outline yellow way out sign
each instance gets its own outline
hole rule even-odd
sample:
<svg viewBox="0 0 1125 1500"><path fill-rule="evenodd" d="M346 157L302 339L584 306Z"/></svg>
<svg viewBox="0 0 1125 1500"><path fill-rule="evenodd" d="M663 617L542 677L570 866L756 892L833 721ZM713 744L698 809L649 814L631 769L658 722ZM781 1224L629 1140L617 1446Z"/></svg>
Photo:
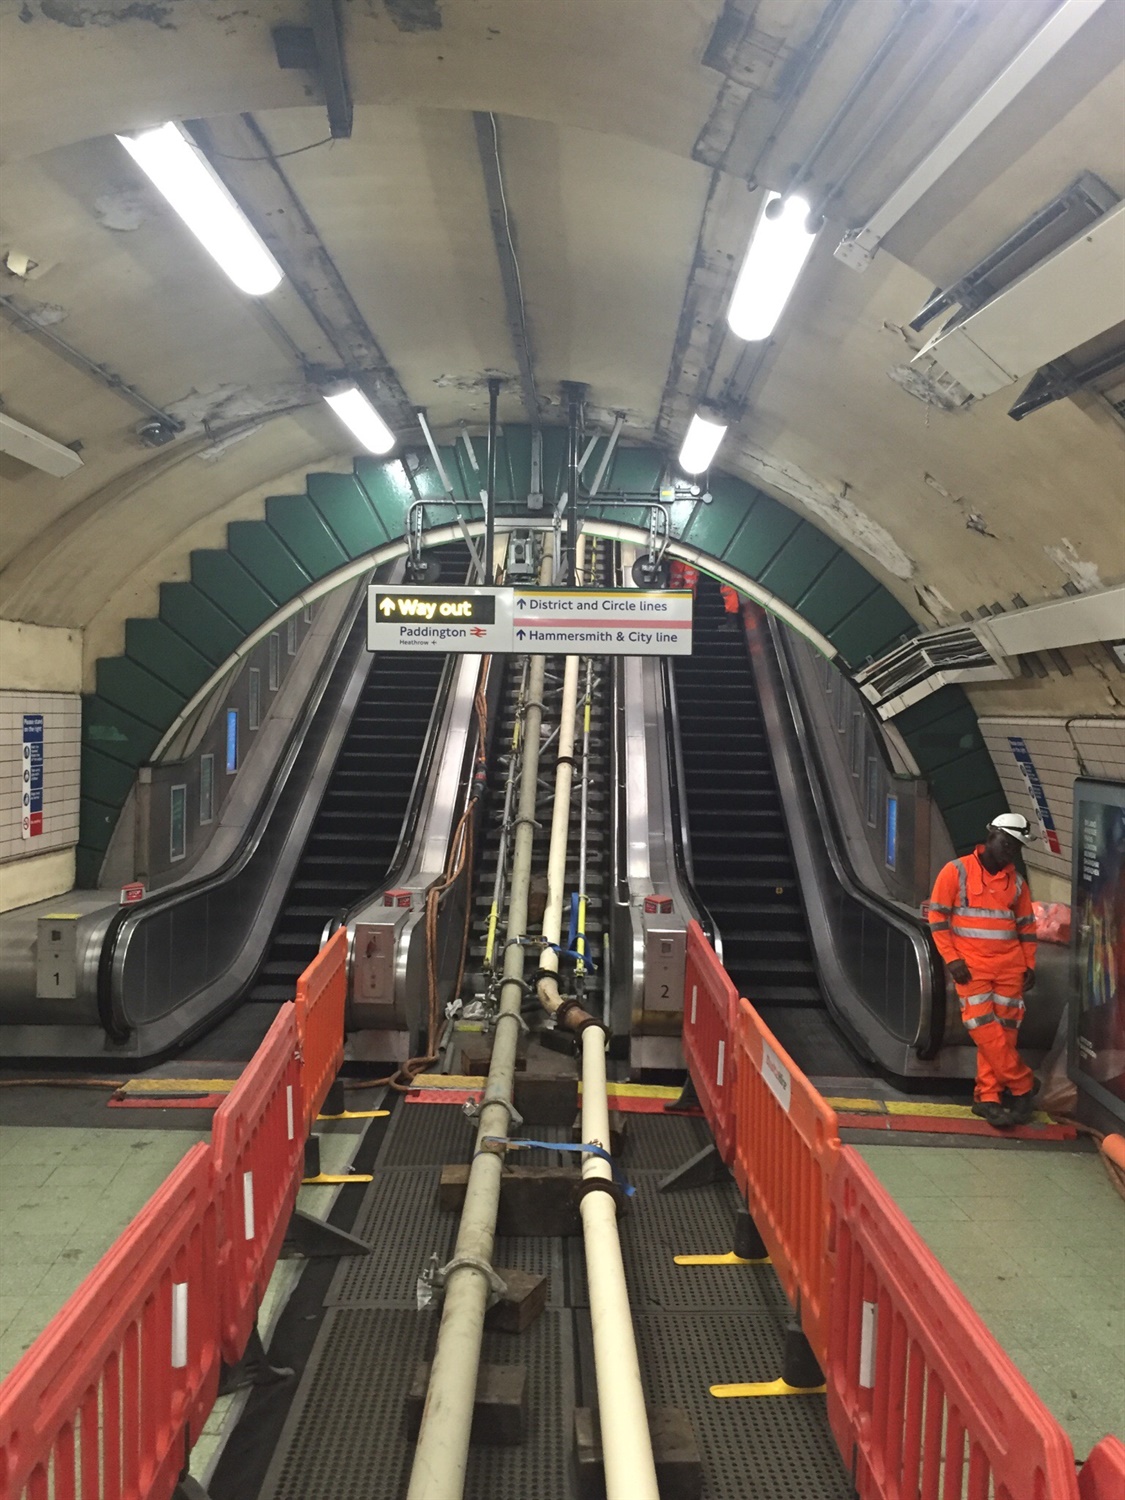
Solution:
<svg viewBox="0 0 1125 1500"><path fill-rule="evenodd" d="M691 654L693 594L688 590L560 589L498 587L387 587L377 584L369 587L367 646L372 651L515 653L605 655L674 655Z"/></svg>

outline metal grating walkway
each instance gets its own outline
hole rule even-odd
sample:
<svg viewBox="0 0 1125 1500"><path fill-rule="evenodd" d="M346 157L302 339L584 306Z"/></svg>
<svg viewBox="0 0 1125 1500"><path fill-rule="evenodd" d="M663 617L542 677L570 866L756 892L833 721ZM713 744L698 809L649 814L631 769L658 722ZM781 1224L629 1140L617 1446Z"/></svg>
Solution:
<svg viewBox="0 0 1125 1500"><path fill-rule="evenodd" d="M638 1191L622 1224L622 1243L646 1388L653 1404L681 1406L689 1413L705 1463L704 1500L849 1500L853 1493L828 1430L822 1397L717 1402L707 1391L713 1382L768 1379L780 1372L787 1303L769 1268L679 1268L674 1253L728 1250L738 1194L730 1182L669 1196L657 1192L659 1177L707 1142L706 1128L699 1119L630 1115L623 1164ZM416 1309L416 1279L432 1253L448 1259L457 1225L436 1207L440 1163L468 1160L473 1128L455 1105L399 1105L391 1119L354 1231L373 1246L371 1256L341 1261L324 1298L325 1317L258 1500L403 1500L413 1449L405 1434L403 1403L416 1362L431 1358L439 1318ZM521 1336L485 1333L484 1359L529 1365L529 1440L518 1449L471 1449L465 1500L574 1500L572 1417L575 1404L596 1404L582 1239L501 1238L497 1241L495 1262L550 1275L548 1310ZM563 1140L568 1131L535 1127L535 1139ZM559 1153L529 1152L519 1158L555 1164Z"/></svg>

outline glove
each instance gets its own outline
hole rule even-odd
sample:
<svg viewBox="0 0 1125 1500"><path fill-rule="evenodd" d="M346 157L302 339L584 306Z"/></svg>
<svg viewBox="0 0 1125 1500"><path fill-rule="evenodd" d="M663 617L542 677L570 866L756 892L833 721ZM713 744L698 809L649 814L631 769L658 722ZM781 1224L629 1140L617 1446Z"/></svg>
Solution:
<svg viewBox="0 0 1125 1500"><path fill-rule="evenodd" d="M1028 969L1025 974L1023 984L1023 994L1027 995L1034 987L1036 979L1036 975L1034 969Z"/></svg>
<svg viewBox="0 0 1125 1500"><path fill-rule="evenodd" d="M947 963L948 971L956 984L968 984L972 977L968 966L965 961L958 959Z"/></svg>

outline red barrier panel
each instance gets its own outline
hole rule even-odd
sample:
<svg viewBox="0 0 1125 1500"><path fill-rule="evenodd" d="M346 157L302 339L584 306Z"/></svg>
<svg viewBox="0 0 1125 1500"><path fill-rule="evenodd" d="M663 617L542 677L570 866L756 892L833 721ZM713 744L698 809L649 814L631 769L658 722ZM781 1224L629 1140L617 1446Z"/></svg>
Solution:
<svg viewBox="0 0 1125 1500"><path fill-rule="evenodd" d="M1078 1491L1081 1500L1122 1500L1125 1495L1125 1443L1111 1435L1103 1438L1091 1451L1079 1474Z"/></svg>
<svg viewBox="0 0 1125 1500"><path fill-rule="evenodd" d="M212 1129L220 1220L219 1252L221 1344L224 1359L233 1365L241 1357L251 1333L294 1206L303 1166L301 1075L295 1006L284 1005L237 1083L215 1114Z"/></svg>
<svg viewBox="0 0 1125 1500"><path fill-rule="evenodd" d="M303 1062L302 1071L305 1107L305 1137L306 1139L343 1062L345 1035L344 1027L347 990L347 929L340 928L298 979L296 993L297 1023Z"/></svg>
<svg viewBox="0 0 1125 1500"><path fill-rule="evenodd" d="M798 1315L807 1338L822 1368L826 1357L831 1278L828 1249L831 1214L829 1187L840 1149L836 1115L786 1053L749 1003L741 998L735 1032L736 1066L733 1105L736 1178L758 1229L769 1250L774 1269Z"/></svg>
<svg viewBox="0 0 1125 1500"><path fill-rule="evenodd" d="M835 1270L826 1379L829 1418L839 1448L852 1471L859 1500L1014 1500L1077 1500L1074 1460L1069 1439L860 1156L848 1146L842 1150L832 1185Z"/></svg>
<svg viewBox="0 0 1125 1500"><path fill-rule="evenodd" d="M194 1146L20 1360L0 1388L0 1498L14 1500L26 1491L31 1500L168 1500L216 1396L220 1369L213 1151L208 1143Z"/></svg>
<svg viewBox="0 0 1125 1500"><path fill-rule="evenodd" d="M733 1126L732 1093L734 1062L732 1036L739 995L697 922L691 921L687 932L683 1042L685 1058L721 1158L729 1165L733 1158Z"/></svg>

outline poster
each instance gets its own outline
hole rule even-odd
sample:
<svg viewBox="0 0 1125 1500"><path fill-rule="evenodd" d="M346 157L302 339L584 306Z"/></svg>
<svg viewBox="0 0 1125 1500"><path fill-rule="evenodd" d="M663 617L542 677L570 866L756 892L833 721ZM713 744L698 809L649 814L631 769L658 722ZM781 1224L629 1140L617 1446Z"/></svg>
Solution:
<svg viewBox="0 0 1125 1500"><path fill-rule="evenodd" d="M1078 1004L1073 1062L1079 1084L1096 1084L1116 1100L1125 1102L1125 784L1079 781L1075 785L1073 923Z"/></svg>
<svg viewBox="0 0 1125 1500"><path fill-rule="evenodd" d="M21 837L26 839L43 835L43 772L44 720L42 714L24 714L22 718L22 742Z"/></svg>

